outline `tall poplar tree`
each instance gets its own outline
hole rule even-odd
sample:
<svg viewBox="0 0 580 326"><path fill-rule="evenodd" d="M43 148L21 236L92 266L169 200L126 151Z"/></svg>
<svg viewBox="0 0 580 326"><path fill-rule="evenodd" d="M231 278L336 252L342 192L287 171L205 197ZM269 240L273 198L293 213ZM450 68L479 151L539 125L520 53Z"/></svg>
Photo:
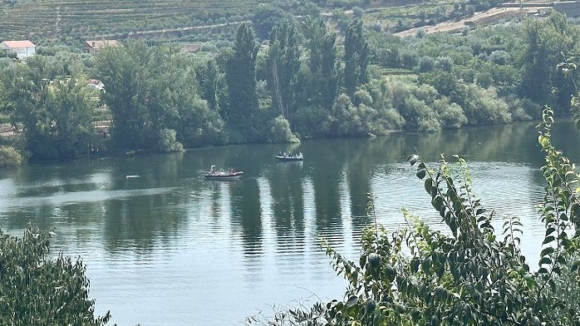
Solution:
<svg viewBox="0 0 580 326"><path fill-rule="evenodd" d="M251 27L247 24L243 24L238 28L233 53L226 63L226 81L229 92L229 107L225 111L224 117L229 126L238 130L241 136L246 138L245 141L254 141L258 140L259 134L257 121L259 108L258 97L256 91L256 58L259 47L255 39L255 35Z"/></svg>
<svg viewBox="0 0 580 326"><path fill-rule="evenodd" d="M311 75L310 84L308 88L309 96L312 105L330 110L338 93L339 77L336 50L336 34L328 31L324 22L320 17L307 22L305 35L308 37L306 44L309 52L309 70Z"/></svg>
<svg viewBox="0 0 580 326"><path fill-rule="evenodd" d="M298 72L300 67L300 51L298 43L298 33L295 23L285 20L272 30L270 37L270 46L268 54L268 66L269 70L268 79L268 84L272 93L273 106L278 109L282 116L291 122L291 115L294 111L297 91Z"/></svg>
<svg viewBox="0 0 580 326"><path fill-rule="evenodd" d="M220 78L219 68L215 60L211 59L206 62L206 64L198 66L195 71L197 81L199 85L201 96L203 99L207 101L210 108L211 109L217 112L219 111L219 104L218 102Z"/></svg>
<svg viewBox="0 0 580 326"><path fill-rule="evenodd" d="M369 47L363 33L363 24L361 19L356 19L348 25L345 34L344 49L344 86L348 95L353 98L357 87L367 82L367 71L369 60Z"/></svg>

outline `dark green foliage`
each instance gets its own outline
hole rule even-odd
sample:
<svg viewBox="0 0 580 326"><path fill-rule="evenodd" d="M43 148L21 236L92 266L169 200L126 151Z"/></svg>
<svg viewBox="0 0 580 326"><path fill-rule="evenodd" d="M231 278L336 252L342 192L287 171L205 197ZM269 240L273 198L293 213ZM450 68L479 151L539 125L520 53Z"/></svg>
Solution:
<svg viewBox="0 0 580 326"><path fill-rule="evenodd" d="M264 5L259 7L252 17L252 26L256 34L260 39L265 40L271 38L270 33L277 23L282 20L285 15L283 11L279 8L275 6L269 5Z"/></svg>
<svg viewBox="0 0 580 326"><path fill-rule="evenodd" d="M569 105L570 98L574 90L571 80L558 73L556 65L563 60L562 53L570 53L577 42L577 37L563 15L554 13L546 21L532 20L526 21L524 28L526 47L521 58L523 69L523 86L524 96L528 97L537 103L546 103L553 106L556 112L566 112Z"/></svg>
<svg viewBox="0 0 580 326"><path fill-rule="evenodd" d="M308 68L309 66L310 79L307 85L307 95L308 100L311 104L326 109L330 109L336 98L338 92L339 76L336 49L336 34L332 33L328 31L323 20L319 18L308 20L305 26L306 43L308 50L309 57Z"/></svg>
<svg viewBox="0 0 580 326"><path fill-rule="evenodd" d="M165 121L153 121L148 104L151 82L149 78L155 78L151 70L162 67L153 67L151 61L154 55L153 50L149 48L142 42L134 42L123 48L109 48L100 52L97 58L98 70L98 77L105 85L107 91L103 96L103 102L110 108L113 118L111 129L111 136L117 147L121 149L150 149L157 144L156 137L159 129L153 129L153 123L161 123Z"/></svg>
<svg viewBox="0 0 580 326"><path fill-rule="evenodd" d="M344 42L344 74L343 81L346 92L352 99L357 87L367 82L367 70L370 58L369 46L366 41L363 31L363 23L361 19L356 19L348 25L345 33Z"/></svg>
<svg viewBox="0 0 580 326"><path fill-rule="evenodd" d="M171 48L162 47L152 48L148 47L142 42L131 42L126 47L106 49L98 53L97 64L99 79L105 84L106 90L101 99L112 112L111 138L118 149L131 150L174 151L184 146L198 146L202 143L209 144L223 144L223 124L217 111L218 107L216 85L218 81L217 72L210 62L198 75L192 69L194 65L187 57L179 55ZM196 88L197 81L201 86L203 94L207 98L207 102L201 100Z"/></svg>
<svg viewBox="0 0 580 326"><path fill-rule="evenodd" d="M88 154L92 142L94 123L97 116L96 113L98 93L95 89L89 88L86 77L76 72L68 76L64 73L67 68L60 62L51 61L43 57L35 57L21 64L10 80L5 82L7 103L6 108L12 115L12 122L15 128L22 127L26 143L26 150L31 151L33 159L71 159ZM5 71L8 75L12 73Z"/></svg>
<svg viewBox="0 0 580 326"><path fill-rule="evenodd" d="M241 137L238 141L249 142L257 141L261 138L259 127L258 115L259 109L258 98L256 92L256 57L258 49L254 33L249 25L243 24L238 28L235 45L233 52L227 60L225 69L227 86L229 91L229 107L224 112L224 119L233 130L237 130Z"/></svg>
<svg viewBox="0 0 580 326"><path fill-rule="evenodd" d="M72 259L61 254L50 259L49 242L52 232L42 231L35 227L28 227L21 238L13 237L0 233L0 326L18 326L41 325L51 326L72 325L95 326L106 325L111 316L108 312L104 317L94 317L94 300L89 299L89 281L86 276L86 268L80 259Z"/></svg>
<svg viewBox="0 0 580 326"><path fill-rule="evenodd" d="M277 25L272 31L270 38L270 46L268 52L267 68L269 73L268 76L268 84L272 94L272 100L274 108L279 114L292 123L294 113L296 106L296 96L298 93L298 73L300 66L300 53L297 27L293 21L285 20Z"/></svg>
<svg viewBox="0 0 580 326"><path fill-rule="evenodd" d="M279 116L273 120L271 128L270 133L269 141L275 143L299 142L299 140L293 135L291 130L290 125L286 119L281 116Z"/></svg>
<svg viewBox="0 0 580 326"><path fill-rule="evenodd" d="M424 56L419 59L419 60L418 66L419 72L425 73L423 72L428 72L433 70L435 66L435 61L432 57Z"/></svg>
<svg viewBox="0 0 580 326"><path fill-rule="evenodd" d="M23 162L23 157L21 153L17 151L14 147L6 146L0 146L0 167L13 166L17 166L22 164Z"/></svg>
<svg viewBox="0 0 580 326"><path fill-rule="evenodd" d="M45 60L62 62L49 67L34 58L24 63L50 80L69 77L75 71L103 80L107 90L100 98L105 105L98 112L99 128L112 122L109 148L120 150L174 148L164 145L174 130L175 142L187 147L230 143L271 141L286 138L286 129L275 119L280 114L288 121L292 131L304 138L373 135L384 135L394 130L433 131L470 125L505 123L541 117L541 105L547 103L562 114L574 89L573 81L553 66L562 59L559 52L573 49L576 43L577 28L558 15L539 21L514 22L475 29L466 36L446 34L425 34L423 38L399 38L365 26L359 18L354 20L342 9L333 10L332 17L316 15L293 21L285 17L286 12L316 12L316 4L304 1L279 1L261 6L255 18L272 25L267 28L270 41L260 46L250 25L242 25L238 30L235 43L221 39L202 46L212 52L181 55L176 47L164 47L158 41L129 42L125 48L109 49L95 56L75 53L63 47L50 46L39 52ZM3 83L0 87L0 98L6 99L15 80L12 59L0 58ZM252 16L241 14L224 19L206 11L197 13L203 18L194 24L240 22ZM48 140L38 136L32 155L38 157L61 157ZM15 103L23 104L21 94L3 102L4 118L18 124L12 115ZM444 7L422 9L426 20L445 16ZM369 11L365 5L365 19L386 14L373 8L378 2L371 2ZM360 2L346 1L338 6L362 6ZM458 5L461 16L468 12L466 3ZM22 86L22 91L39 84L35 81ZM31 122L44 117L29 116ZM253 29L261 28L256 20ZM131 28L122 32L131 35ZM345 93L349 100L339 95Z"/></svg>
<svg viewBox="0 0 580 326"><path fill-rule="evenodd" d="M224 79L220 77L219 68L215 60L208 60L206 64L204 65L197 66L195 71L202 99L206 100L210 109L219 112L220 110L218 99L221 94L220 93L221 87L220 82Z"/></svg>

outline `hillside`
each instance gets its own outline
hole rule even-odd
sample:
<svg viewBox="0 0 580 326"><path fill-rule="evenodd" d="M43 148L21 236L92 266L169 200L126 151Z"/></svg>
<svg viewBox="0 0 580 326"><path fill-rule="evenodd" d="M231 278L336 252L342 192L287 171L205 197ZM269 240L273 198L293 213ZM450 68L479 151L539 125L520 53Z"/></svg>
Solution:
<svg viewBox="0 0 580 326"><path fill-rule="evenodd" d="M147 31L199 26L225 24L245 19L247 15L255 10L258 5L257 0L145 0L141 1L123 0L76 0L72 1L62 0L42 0L34 2L18 2L13 5L5 5L0 14L0 39L28 39L40 45L47 45L53 43L70 43L77 40L111 37L118 38L125 38L131 33Z"/></svg>
<svg viewBox="0 0 580 326"><path fill-rule="evenodd" d="M521 15L519 8L495 8L487 11L491 3L463 6L444 1L420 2L416 0L372 0L368 1L354 0L328 2L301 0L289 1L241 0L101 0L6 0L0 12L0 40L11 40L28 39L40 46L65 45L79 46L87 39L115 39L142 38L157 42L198 42L232 40L239 23L258 18L266 26L280 19L282 13L299 17L310 14L312 7L324 3L319 9L323 16L345 26L348 17L353 15L364 16L366 26L378 31L389 32L399 36L414 35L420 30L430 33L460 31L468 23L475 25L486 25L502 19L513 19ZM525 8L528 12L536 8Z"/></svg>

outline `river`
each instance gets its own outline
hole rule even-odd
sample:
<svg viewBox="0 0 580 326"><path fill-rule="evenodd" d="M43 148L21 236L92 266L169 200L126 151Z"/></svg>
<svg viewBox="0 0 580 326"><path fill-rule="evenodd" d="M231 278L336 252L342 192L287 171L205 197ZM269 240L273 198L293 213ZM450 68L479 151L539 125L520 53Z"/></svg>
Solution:
<svg viewBox="0 0 580 326"><path fill-rule="evenodd" d="M348 258L356 259L359 252L358 240L362 229L374 221L365 214L368 191L375 195L377 221L393 230L404 223L401 208L405 208L435 228L444 230L441 220L430 206L429 199L414 171L404 160L416 151L434 167L443 152L448 159L455 153L467 159L475 191L485 207L496 211L495 225L500 226L504 217L518 215L524 224L523 253L536 262L544 230L534 206L542 200L543 181L538 169L543 163L533 123L474 128L430 134L408 133L370 139L309 140L297 145L246 145L199 149L177 154L85 159L66 163L34 165L0 171L0 226L4 232L20 236L27 223L33 222L44 228L55 228L54 251L83 258L91 282L90 297L96 300L96 314L101 315L110 310L117 325L241 325L246 317L258 314L269 317L275 310L309 304L317 300L339 299L346 284L332 269L319 243L322 236ZM571 123L559 123L554 131L554 142L574 160L580 162L579 137ZM233 167L245 173L240 181L205 181L202 174L212 165L223 168ZM304 162L278 162L272 157L281 150L303 152Z"/></svg>

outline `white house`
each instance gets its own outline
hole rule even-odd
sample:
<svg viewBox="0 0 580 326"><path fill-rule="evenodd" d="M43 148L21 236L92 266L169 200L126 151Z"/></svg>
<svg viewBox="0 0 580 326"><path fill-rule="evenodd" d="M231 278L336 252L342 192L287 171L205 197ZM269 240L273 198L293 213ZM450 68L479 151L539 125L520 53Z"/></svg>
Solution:
<svg viewBox="0 0 580 326"><path fill-rule="evenodd" d="M6 52L16 53L17 58L21 59L25 59L36 54L36 46L31 42L27 40L22 41L4 41L0 43L0 48Z"/></svg>

